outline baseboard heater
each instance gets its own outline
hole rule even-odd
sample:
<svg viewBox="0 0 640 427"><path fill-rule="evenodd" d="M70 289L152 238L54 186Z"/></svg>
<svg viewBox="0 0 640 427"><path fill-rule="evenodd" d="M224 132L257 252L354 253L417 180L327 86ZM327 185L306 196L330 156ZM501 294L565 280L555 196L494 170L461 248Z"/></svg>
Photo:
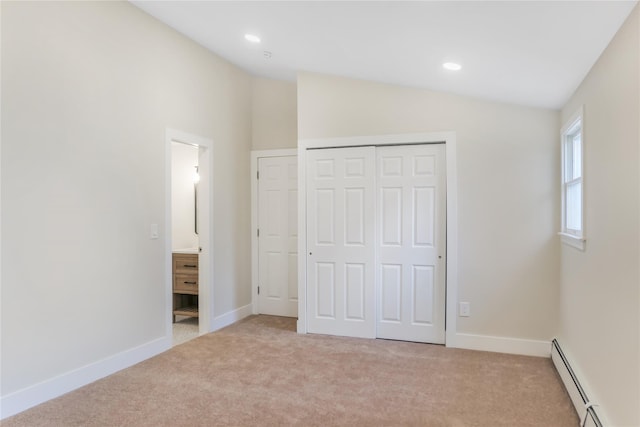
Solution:
<svg viewBox="0 0 640 427"><path fill-rule="evenodd" d="M557 339L552 339L552 345L551 358L567 390L580 419L580 425L583 427L604 427L596 411L596 405L590 401L585 391L581 385L575 373L571 367L568 360L563 352Z"/></svg>

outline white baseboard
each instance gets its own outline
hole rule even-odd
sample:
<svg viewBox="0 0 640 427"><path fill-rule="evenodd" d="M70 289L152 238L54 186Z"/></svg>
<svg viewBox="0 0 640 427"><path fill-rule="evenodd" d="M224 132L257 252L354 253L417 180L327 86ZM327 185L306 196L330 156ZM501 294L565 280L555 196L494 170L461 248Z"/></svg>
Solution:
<svg viewBox="0 0 640 427"><path fill-rule="evenodd" d="M221 315L214 318L212 332L220 329L230 325L252 314L252 303L249 304Z"/></svg>
<svg viewBox="0 0 640 427"><path fill-rule="evenodd" d="M4 396L0 397L0 419L6 418L74 390L159 354L171 348L172 342L172 336L157 339L150 342L114 355L50 379L14 392Z"/></svg>
<svg viewBox="0 0 640 427"><path fill-rule="evenodd" d="M550 357L551 351L551 342L515 338L456 333L456 347L460 348L484 351L544 357Z"/></svg>

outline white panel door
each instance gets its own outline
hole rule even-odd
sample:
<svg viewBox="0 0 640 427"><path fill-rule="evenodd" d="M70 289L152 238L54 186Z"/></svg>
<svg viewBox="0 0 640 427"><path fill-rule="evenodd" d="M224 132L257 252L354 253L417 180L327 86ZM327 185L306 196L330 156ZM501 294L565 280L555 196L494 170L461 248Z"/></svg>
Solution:
<svg viewBox="0 0 640 427"><path fill-rule="evenodd" d="M297 156L286 156L284 157L267 157L258 159L259 178L258 183L258 226L259 230L258 245L258 284L259 288L258 303L258 312L262 314L297 317L298 296L297 275Z"/></svg>
<svg viewBox="0 0 640 427"><path fill-rule="evenodd" d="M445 307L446 195L445 148L444 144L425 145L379 147L376 152L377 232L377 336L383 338L434 343L445 343Z"/></svg>
<svg viewBox="0 0 640 427"><path fill-rule="evenodd" d="M374 189L375 147L359 147L353 148L310 150L307 154L307 309L308 332L347 336L375 338L375 230L374 226L375 214Z"/></svg>

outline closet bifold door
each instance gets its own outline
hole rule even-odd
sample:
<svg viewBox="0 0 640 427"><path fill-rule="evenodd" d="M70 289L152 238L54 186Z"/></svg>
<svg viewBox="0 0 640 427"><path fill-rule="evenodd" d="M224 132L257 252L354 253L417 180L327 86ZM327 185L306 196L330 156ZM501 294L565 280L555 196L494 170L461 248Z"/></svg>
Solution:
<svg viewBox="0 0 640 427"><path fill-rule="evenodd" d="M445 303L446 195L445 144L416 145L379 147L376 153L376 196L377 202L376 239L377 337L418 342L445 343Z"/></svg>
<svg viewBox="0 0 640 427"><path fill-rule="evenodd" d="M375 147L358 147L351 148L308 150L307 155L307 309L308 332L357 337L376 338L375 299Z"/></svg>

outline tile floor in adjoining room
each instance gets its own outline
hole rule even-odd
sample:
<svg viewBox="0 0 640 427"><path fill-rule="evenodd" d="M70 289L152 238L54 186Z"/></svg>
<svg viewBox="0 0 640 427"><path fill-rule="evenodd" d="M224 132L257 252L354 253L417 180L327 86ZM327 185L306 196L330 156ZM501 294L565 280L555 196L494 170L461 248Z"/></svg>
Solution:
<svg viewBox="0 0 640 427"><path fill-rule="evenodd" d="M176 316L176 321L173 325L173 346L179 345L197 337L199 332L198 319L197 317Z"/></svg>

